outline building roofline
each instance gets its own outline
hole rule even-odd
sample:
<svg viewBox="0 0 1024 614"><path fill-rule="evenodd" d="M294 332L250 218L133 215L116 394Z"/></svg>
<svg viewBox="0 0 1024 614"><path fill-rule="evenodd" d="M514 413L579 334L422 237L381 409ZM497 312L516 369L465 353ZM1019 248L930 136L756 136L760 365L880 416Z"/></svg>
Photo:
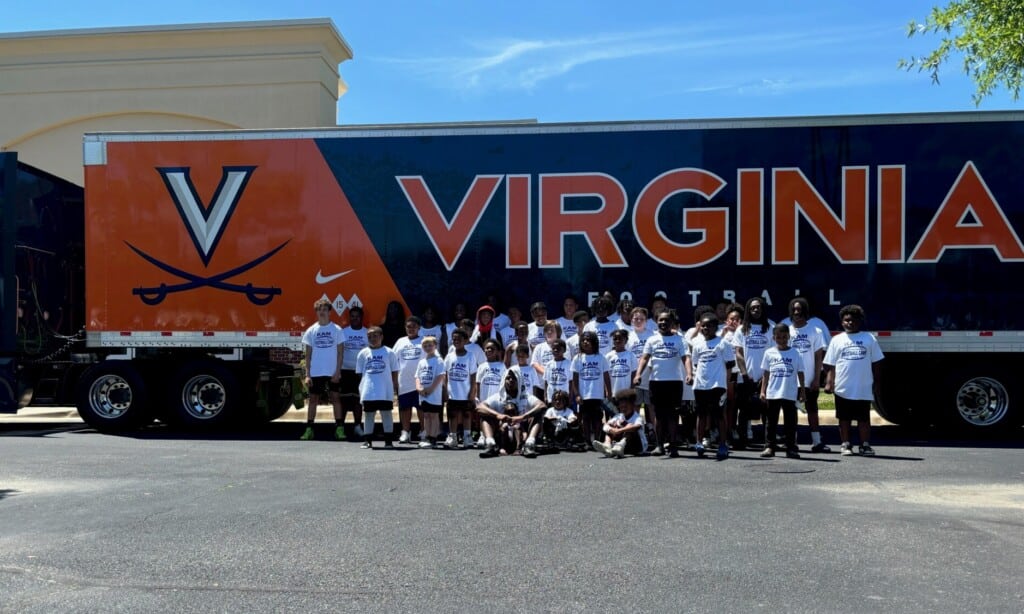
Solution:
<svg viewBox="0 0 1024 614"><path fill-rule="evenodd" d="M349 57L353 57L352 49L330 18L306 18L302 19L217 22L111 27L31 31L0 33L0 41L7 40L39 39L46 38L67 38L101 36L117 34L146 34L166 32L177 32L231 30L274 29L319 26L327 26L338 40Z"/></svg>

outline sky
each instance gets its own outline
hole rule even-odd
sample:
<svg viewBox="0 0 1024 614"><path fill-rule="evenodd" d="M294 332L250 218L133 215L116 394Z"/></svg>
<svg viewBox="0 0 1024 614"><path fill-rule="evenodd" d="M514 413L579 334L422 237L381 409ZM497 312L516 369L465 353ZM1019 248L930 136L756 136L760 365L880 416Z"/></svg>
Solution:
<svg viewBox="0 0 1024 614"><path fill-rule="evenodd" d="M1002 89L976 107L971 98L974 88L956 58L942 69L940 85L933 85L929 75L897 69L898 59L923 55L940 43L936 35L907 37L907 22L924 19L937 0L842 1L614 2L599 0L401 2L380 0L370 2L233 0L221 1L179 0L173 3L37 0L33 2L6 2L0 13L0 32L321 17L331 18L354 52L354 58L341 64L340 71L349 88L338 104L338 123L349 124L530 119L544 122L722 118L1021 109L1024 105Z"/></svg>

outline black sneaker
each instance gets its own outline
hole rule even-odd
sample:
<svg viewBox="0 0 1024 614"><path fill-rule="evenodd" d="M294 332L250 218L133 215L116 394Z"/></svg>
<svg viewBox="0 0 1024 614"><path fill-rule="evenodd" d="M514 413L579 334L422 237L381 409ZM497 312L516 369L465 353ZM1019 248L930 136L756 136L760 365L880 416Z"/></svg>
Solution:
<svg viewBox="0 0 1024 614"><path fill-rule="evenodd" d="M816 453L827 453L831 452L831 448L823 443L819 443L811 446L811 452Z"/></svg>
<svg viewBox="0 0 1024 614"><path fill-rule="evenodd" d="M479 458L490 458L499 456L499 452L495 445L488 445L483 451L479 453Z"/></svg>
<svg viewBox="0 0 1024 614"><path fill-rule="evenodd" d="M793 459L799 459L800 455L798 449L794 448L786 449L786 457Z"/></svg>
<svg viewBox="0 0 1024 614"><path fill-rule="evenodd" d="M862 456L874 456L876 451L872 448L870 444L864 444L859 446L859 451Z"/></svg>

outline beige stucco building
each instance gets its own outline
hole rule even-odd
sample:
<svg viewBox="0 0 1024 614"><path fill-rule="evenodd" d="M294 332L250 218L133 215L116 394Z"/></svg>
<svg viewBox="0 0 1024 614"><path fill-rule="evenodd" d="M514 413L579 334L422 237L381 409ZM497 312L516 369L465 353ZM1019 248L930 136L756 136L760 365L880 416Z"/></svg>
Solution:
<svg viewBox="0 0 1024 614"><path fill-rule="evenodd" d="M81 185L82 181L82 133L94 131L133 131L242 128L319 127L336 125L336 103L347 88L337 68L353 53L330 19L296 20L72 30L0 34L0 150L19 152L19 160Z"/></svg>

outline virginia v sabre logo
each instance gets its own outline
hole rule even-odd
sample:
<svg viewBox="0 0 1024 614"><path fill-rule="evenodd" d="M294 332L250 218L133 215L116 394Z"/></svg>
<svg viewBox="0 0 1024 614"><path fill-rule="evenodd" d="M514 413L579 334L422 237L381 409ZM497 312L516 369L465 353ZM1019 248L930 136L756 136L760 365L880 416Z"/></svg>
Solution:
<svg viewBox="0 0 1024 614"><path fill-rule="evenodd" d="M225 166L219 183L207 207L202 202L191 179L189 167L155 168L159 173L205 267L209 266L218 244L256 166ZM241 284L226 281L259 265L281 250L289 241L284 242L268 252L244 264L221 273L206 276L190 273L154 258L126 241L127 246L145 260L162 270L184 280L180 283L134 288L131 294L139 296L144 303L151 305L159 304L170 294L204 287L245 294L249 301L257 305L265 305L282 292L278 287L257 287L250 283Z"/></svg>
<svg viewBox="0 0 1024 614"><path fill-rule="evenodd" d="M222 168L222 177L208 207L203 205L190 178L190 168L157 168L189 232L204 266L208 266L214 252L229 219L235 208L256 166L227 166Z"/></svg>

